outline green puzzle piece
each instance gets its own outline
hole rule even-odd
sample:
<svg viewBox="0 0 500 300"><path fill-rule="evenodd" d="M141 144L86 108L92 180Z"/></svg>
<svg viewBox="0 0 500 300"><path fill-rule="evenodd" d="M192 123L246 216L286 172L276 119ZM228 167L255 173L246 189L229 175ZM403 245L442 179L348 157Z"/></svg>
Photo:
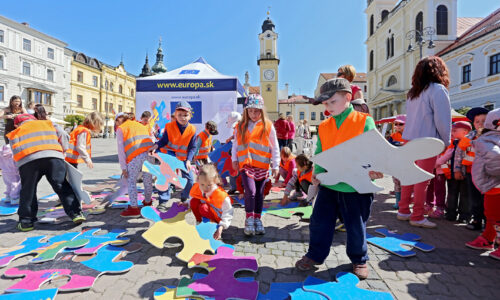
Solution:
<svg viewBox="0 0 500 300"><path fill-rule="evenodd" d="M298 214L302 214L302 219L310 219L311 215L312 215L313 207L311 206L305 206L307 207L302 207L288 208L276 210L271 210L267 211L267 213L289 219L292 215Z"/></svg>
<svg viewBox="0 0 500 300"><path fill-rule="evenodd" d="M48 246L38 249L33 252L38 254L29 262L35 263L39 263L51 260L55 258L58 253L63 251L64 249L68 248L72 249L79 248L86 245L90 241L87 239L77 239L79 240L62 241L54 243Z"/></svg>

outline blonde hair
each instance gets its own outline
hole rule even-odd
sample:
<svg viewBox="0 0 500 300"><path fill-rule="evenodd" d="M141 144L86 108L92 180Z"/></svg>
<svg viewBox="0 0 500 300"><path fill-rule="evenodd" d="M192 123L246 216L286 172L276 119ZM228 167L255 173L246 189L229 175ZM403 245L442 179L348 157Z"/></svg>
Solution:
<svg viewBox="0 0 500 300"><path fill-rule="evenodd" d="M249 115L248 110L249 109L245 108L243 114L242 119L237 125L239 133L241 134L241 139L243 143L246 143L246 133L248 129L248 124L250 119ZM267 125L268 117L264 107L261 109L261 120L263 124L263 130L260 137L261 139L267 130Z"/></svg>
<svg viewBox="0 0 500 300"><path fill-rule="evenodd" d="M292 154L292 152L290 148L285 146L281 150L281 156L286 157L284 158L289 158Z"/></svg>
<svg viewBox="0 0 500 300"><path fill-rule="evenodd" d="M200 167L199 168L198 179L202 176L220 186L222 186L222 181L215 165L211 163L209 164L205 164Z"/></svg>
<svg viewBox="0 0 500 300"><path fill-rule="evenodd" d="M100 131L101 127L102 127L104 122L103 122L102 118L99 113L95 112L93 112L86 116L86 117L83 123L83 126L92 130L93 131Z"/></svg>
<svg viewBox="0 0 500 300"><path fill-rule="evenodd" d="M338 70L343 74L344 78L351 82L353 81L356 75L356 71L353 65L345 65L340 67L339 68Z"/></svg>

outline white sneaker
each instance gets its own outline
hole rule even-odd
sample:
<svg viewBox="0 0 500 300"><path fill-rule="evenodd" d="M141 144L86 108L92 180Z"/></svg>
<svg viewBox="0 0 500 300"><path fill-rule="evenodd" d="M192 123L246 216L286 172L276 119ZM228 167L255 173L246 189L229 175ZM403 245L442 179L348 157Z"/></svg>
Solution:
<svg viewBox="0 0 500 300"><path fill-rule="evenodd" d="M20 198L19 200L19 198L13 199L11 197L10 202L10 204L13 205L19 205Z"/></svg>
<svg viewBox="0 0 500 300"><path fill-rule="evenodd" d="M409 222L411 226L426 228L436 228L437 226L437 224L429 221L425 218L423 220L417 221L411 221Z"/></svg>
<svg viewBox="0 0 500 300"><path fill-rule="evenodd" d="M255 218L254 220L255 230L255 234L260 235L266 234L265 233L265 229L260 218Z"/></svg>
<svg viewBox="0 0 500 300"><path fill-rule="evenodd" d="M411 214L403 214L398 212L397 215L397 219L399 220L406 221L410 220L410 218Z"/></svg>
<svg viewBox="0 0 500 300"><path fill-rule="evenodd" d="M244 231L245 235L250 236L256 235L255 234L255 226L254 217L248 217L245 221L245 226Z"/></svg>

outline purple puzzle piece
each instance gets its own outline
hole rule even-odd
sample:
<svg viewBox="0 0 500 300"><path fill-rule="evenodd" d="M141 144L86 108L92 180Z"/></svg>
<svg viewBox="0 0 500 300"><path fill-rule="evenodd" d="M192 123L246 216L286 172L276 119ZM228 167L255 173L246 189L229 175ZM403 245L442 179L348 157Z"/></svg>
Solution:
<svg viewBox="0 0 500 300"><path fill-rule="evenodd" d="M174 202L171 207L167 212L161 212L156 209L156 208L149 206L143 207L141 210L141 214L144 218L154 221L152 222L157 222L165 219L169 219L174 217L178 215L180 213L188 210L189 209L178 202Z"/></svg>

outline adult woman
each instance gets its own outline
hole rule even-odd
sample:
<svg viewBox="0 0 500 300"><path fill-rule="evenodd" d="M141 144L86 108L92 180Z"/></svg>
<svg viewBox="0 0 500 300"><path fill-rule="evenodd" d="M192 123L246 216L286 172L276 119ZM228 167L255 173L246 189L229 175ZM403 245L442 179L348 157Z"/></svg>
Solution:
<svg viewBox="0 0 500 300"><path fill-rule="evenodd" d="M293 121L293 117L292 115L288 115L286 119L289 124L290 128L287 135L287 146L292 150L293 150L292 148L293 138L294 140L296 130L295 125Z"/></svg>
<svg viewBox="0 0 500 300"><path fill-rule="evenodd" d="M280 148L287 146L288 138L288 133L290 130L290 126L289 122L285 119L285 115L282 113L279 114L279 119L274 122L274 126L276 131L278 141L280 150L282 149Z"/></svg>
<svg viewBox="0 0 500 300"><path fill-rule="evenodd" d="M14 124L14 118L18 115L26 113L26 111L22 105L22 101L20 97L15 95L10 98L9 106L4 109L0 111L0 118L5 120L4 140L6 144L9 144L9 140L6 136L7 134L15 129Z"/></svg>
<svg viewBox="0 0 500 300"><path fill-rule="evenodd" d="M437 138L443 141L445 145L449 145L451 136L451 112L450 101L448 92L449 80L449 74L445 62L439 57L432 56L421 59L415 69L412 79L412 86L408 93L406 104L407 115L405 127L403 134L403 139L408 140L424 137L430 137ZM424 206L426 194L426 190L430 180L413 185L407 186L402 186L401 197L397 218L400 220L410 220L410 225L419 227L430 228L436 227L436 224L429 221L424 217ZM418 166L428 172L432 173L435 165L436 157L415 161ZM414 196L413 214L409 208L412 192Z"/></svg>
<svg viewBox="0 0 500 300"><path fill-rule="evenodd" d="M308 139L312 138L311 137L311 134L309 126L307 122L308 121L304 119L303 122L304 130L303 134L303 138Z"/></svg>
<svg viewBox="0 0 500 300"><path fill-rule="evenodd" d="M359 86L352 84L352 82L355 78L356 72L355 68L351 65L345 65L338 68L337 78L343 78L348 80L351 84L352 98L351 103L356 111L364 112L365 113L369 113L369 109L367 105L364 100L363 92Z"/></svg>

